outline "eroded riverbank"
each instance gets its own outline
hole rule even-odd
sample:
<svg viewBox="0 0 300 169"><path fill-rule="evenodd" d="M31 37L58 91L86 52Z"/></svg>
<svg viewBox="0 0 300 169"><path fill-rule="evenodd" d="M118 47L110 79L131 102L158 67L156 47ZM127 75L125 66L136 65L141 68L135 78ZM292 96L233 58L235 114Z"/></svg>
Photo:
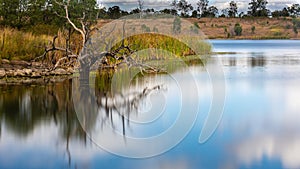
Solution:
<svg viewBox="0 0 300 169"><path fill-rule="evenodd" d="M52 70L47 65L40 62L36 62L16 61L11 61L3 59L4 60L0 60L0 84L19 83L37 83L35 82L42 83L55 82L60 80L61 79L65 79L71 76L74 72L74 70L70 68L66 69L60 68Z"/></svg>

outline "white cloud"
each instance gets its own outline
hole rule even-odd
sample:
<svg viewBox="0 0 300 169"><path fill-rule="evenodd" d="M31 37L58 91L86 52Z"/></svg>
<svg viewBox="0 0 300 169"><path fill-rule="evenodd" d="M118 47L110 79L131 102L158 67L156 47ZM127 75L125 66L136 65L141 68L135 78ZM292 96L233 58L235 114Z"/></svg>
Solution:
<svg viewBox="0 0 300 169"><path fill-rule="evenodd" d="M291 81L287 84L282 82L281 87L283 92L273 92L278 90L278 86L273 86L270 84L266 84L267 88L265 93L260 94L267 96L264 100L268 100L270 104L281 104L281 106L275 106L273 107L277 109L270 109L258 113L252 112L258 115L252 115L251 121L243 115L234 114L234 116L239 120L238 124L242 123L246 126L256 126L251 128L247 128L248 133L246 137L233 143L235 157L238 161L238 163L249 167L254 163L261 162L265 156L266 157L271 160L280 160L284 168L300 168L300 158L298 154L300 151L300 138L299 129L300 125L298 121L300 117L300 103L299 98L300 94L299 80ZM238 129L243 129L244 128L233 125L232 126L236 132L244 132ZM282 98L279 103L278 98ZM281 107L281 109L277 108Z"/></svg>

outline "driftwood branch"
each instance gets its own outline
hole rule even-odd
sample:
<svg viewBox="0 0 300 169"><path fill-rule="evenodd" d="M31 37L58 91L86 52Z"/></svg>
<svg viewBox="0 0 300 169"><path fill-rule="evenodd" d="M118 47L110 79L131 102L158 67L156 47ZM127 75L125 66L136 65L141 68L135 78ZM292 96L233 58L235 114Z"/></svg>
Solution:
<svg viewBox="0 0 300 169"><path fill-rule="evenodd" d="M43 54L33 60L33 61L37 61L43 59L45 59L48 53L50 52L59 51L64 52L66 56L65 56L61 58L57 61L52 69L57 69L55 68L59 67L62 62L62 61L72 59L72 58L76 60L78 57L78 55L73 53L68 47L64 48L62 47L58 47L55 45L57 40L58 36L54 36L53 40L50 43L50 48L49 46L45 46L45 49ZM66 66L70 66L74 64L73 60L72 62L64 65ZM51 62L53 63L53 59Z"/></svg>

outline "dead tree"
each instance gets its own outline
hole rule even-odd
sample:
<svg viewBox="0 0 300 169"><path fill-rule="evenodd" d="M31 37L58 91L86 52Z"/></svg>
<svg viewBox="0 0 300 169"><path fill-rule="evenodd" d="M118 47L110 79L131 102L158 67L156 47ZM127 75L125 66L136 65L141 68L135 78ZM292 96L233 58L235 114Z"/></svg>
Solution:
<svg viewBox="0 0 300 169"><path fill-rule="evenodd" d="M135 60L130 56L137 51L132 50L130 45L124 43L126 19L123 23L122 38L121 43L117 43L119 46L114 46L116 39L111 39L110 37L112 33L115 29L115 27L111 27L109 31L105 32L93 26L92 22L87 18L85 12L82 13L81 18L75 18L81 26L75 25L74 18L70 18L69 9L70 4L70 0L59 2L55 0L55 3L59 5L64 10L63 15L57 13L57 15L65 19L68 24L72 26L73 29L81 35L82 43L81 42L82 53L77 54L72 51L68 45L66 48L58 47L55 44L57 37L54 37L52 42L49 46L45 48L43 55L35 59L36 60L47 57L46 56L49 52L58 51L65 52L65 55L59 59L53 66L53 70L61 66L75 67L77 63L81 64L79 66L80 78L88 82L90 69L93 65L97 62L103 63L111 57L121 62L119 62L113 65L108 65L111 67L115 67L121 64L125 63L130 67L134 66L140 68L141 72L157 72L162 70L157 69L146 64L140 63ZM100 50L96 48L98 44L94 45L91 38L92 34L97 34L101 40L102 45L106 48ZM143 9L143 1L139 0L139 7ZM104 64L99 66L105 66Z"/></svg>
<svg viewBox="0 0 300 169"><path fill-rule="evenodd" d="M138 7L140 11L140 20L142 17L144 5L144 1L142 0L137 0L138 4Z"/></svg>

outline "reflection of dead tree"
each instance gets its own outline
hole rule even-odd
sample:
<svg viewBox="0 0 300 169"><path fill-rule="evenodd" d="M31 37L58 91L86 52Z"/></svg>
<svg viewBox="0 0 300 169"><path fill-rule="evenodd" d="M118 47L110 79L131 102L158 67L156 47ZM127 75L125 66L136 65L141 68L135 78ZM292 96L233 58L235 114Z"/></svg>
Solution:
<svg viewBox="0 0 300 169"><path fill-rule="evenodd" d="M130 115L133 113L138 113L139 106L143 100L147 98L152 92L159 90L161 90L162 86L158 85L151 88L144 88L144 90L140 92L133 92L125 95L121 93L112 94L108 93L96 93L96 97L98 108L98 112L105 112L105 114L102 118L101 121L101 125L102 127L105 123L109 122L112 126L114 129L114 123L113 116L117 114L120 118L121 116L123 135L127 134L126 133L125 124L125 116L127 119L127 123L129 126Z"/></svg>

